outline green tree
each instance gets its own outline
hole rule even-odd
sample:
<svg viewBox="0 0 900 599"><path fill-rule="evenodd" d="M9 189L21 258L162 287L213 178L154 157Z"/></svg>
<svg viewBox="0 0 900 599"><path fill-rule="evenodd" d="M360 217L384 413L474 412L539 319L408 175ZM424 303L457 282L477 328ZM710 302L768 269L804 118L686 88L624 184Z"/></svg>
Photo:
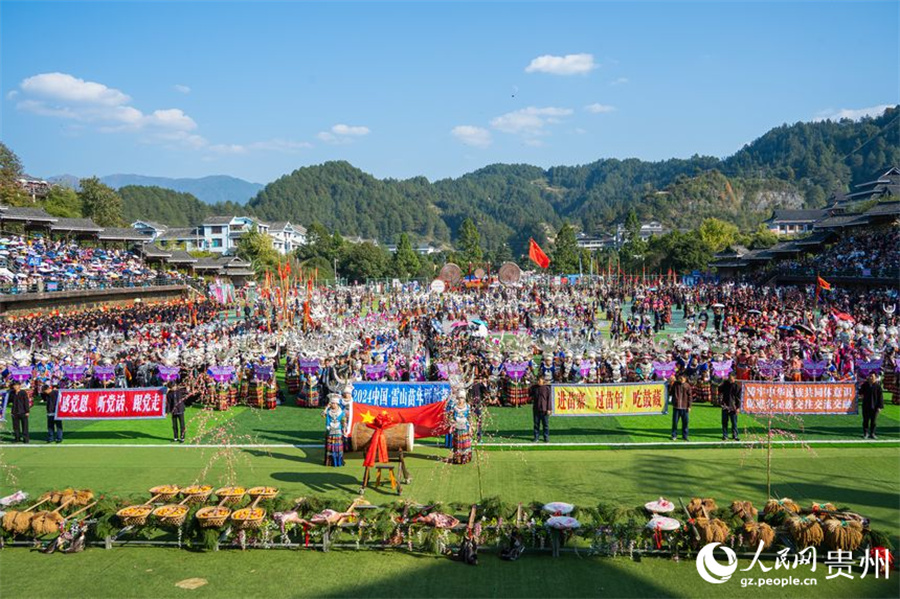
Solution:
<svg viewBox="0 0 900 599"><path fill-rule="evenodd" d="M761 224L753 234L749 236L749 249L767 249L778 243L778 236L773 232Z"/></svg>
<svg viewBox="0 0 900 599"><path fill-rule="evenodd" d="M390 264L390 260L387 250L370 242L355 243L347 243L338 264L339 273L350 281L364 282L368 278L382 278L387 275Z"/></svg>
<svg viewBox="0 0 900 599"><path fill-rule="evenodd" d="M632 208L628 214L625 223L626 240L633 240L639 237L641 225L640 221L634 208Z"/></svg>
<svg viewBox="0 0 900 599"><path fill-rule="evenodd" d="M714 253L718 252L722 250L735 242L739 235L739 231L736 225L714 218L707 218L701 224L697 231L700 240Z"/></svg>
<svg viewBox="0 0 900 599"><path fill-rule="evenodd" d="M266 271L275 271L281 262L281 255L274 249L271 237L258 231L255 224L251 230L240 237L237 246L237 255L244 259L250 261L258 277Z"/></svg>
<svg viewBox="0 0 900 599"><path fill-rule="evenodd" d="M480 242L480 234L474 222L471 218L466 218L460 225L458 246L460 255L463 260L468 263L477 264L481 262L483 258L483 253ZM464 268L467 265L460 265Z"/></svg>
<svg viewBox="0 0 900 599"><path fill-rule="evenodd" d="M21 162L18 156L4 144L0 141L0 203L12 206L21 206L30 203L30 198L21 187L18 180L23 174L23 170Z"/></svg>
<svg viewBox="0 0 900 599"><path fill-rule="evenodd" d="M78 194L81 201L84 216L90 218L98 225L105 227L124 226L123 209L123 203L121 197L111 188L103 183L96 177L80 180L80 190Z"/></svg>
<svg viewBox="0 0 900 599"><path fill-rule="evenodd" d="M410 277L415 276L419 269L419 260L417 255L413 249L407 233L401 234L397 249L392 258L391 265L394 275L400 277Z"/></svg>
<svg viewBox="0 0 900 599"><path fill-rule="evenodd" d="M557 233L551 257L550 269L557 274L573 274L578 272L579 251L574 228L568 224L564 224Z"/></svg>
<svg viewBox="0 0 900 599"><path fill-rule="evenodd" d="M77 193L73 190L69 188L55 185L50 190L47 196L42 202L44 210L49 214L53 216L65 218L81 218L83 214L82 202Z"/></svg>

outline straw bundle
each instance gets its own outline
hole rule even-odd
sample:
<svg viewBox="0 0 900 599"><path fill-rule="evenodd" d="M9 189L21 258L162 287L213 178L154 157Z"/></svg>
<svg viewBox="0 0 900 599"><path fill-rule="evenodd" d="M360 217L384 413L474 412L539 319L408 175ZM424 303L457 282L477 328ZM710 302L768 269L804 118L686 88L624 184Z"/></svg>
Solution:
<svg viewBox="0 0 900 599"><path fill-rule="evenodd" d="M764 515L775 514L781 512L785 512L795 514L800 512L800 506L792 500L788 498L783 498L779 500L771 499L767 501L763 511Z"/></svg>
<svg viewBox="0 0 900 599"><path fill-rule="evenodd" d="M700 535L700 542L705 544L715 542L721 543L725 542L730 532L730 530L726 523L719 519L711 519L704 517L699 517L695 519L695 524Z"/></svg>
<svg viewBox="0 0 900 599"><path fill-rule="evenodd" d="M863 540L863 527L861 523L856 521L850 521L828 520L824 525L824 538L826 546L831 550L836 550L853 551L859 548Z"/></svg>
<svg viewBox="0 0 900 599"><path fill-rule="evenodd" d="M744 524L744 531L748 547L755 548L759 546L761 540L763 543L763 548L766 549L770 547L774 541L775 537L775 532L772 527L765 523L749 521Z"/></svg>
<svg viewBox="0 0 900 599"><path fill-rule="evenodd" d="M90 490L78 490L71 488L67 488L62 491L53 491L43 494L41 499L48 499L51 503L58 504L70 503L79 506L84 506L90 503L94 497L94 493Z"/></svg>
<svg viewBox="0 0 900 599"><path fill-rule="evenodd" d="M826 511L827 512L834 512L838 509L831 503L817 503L813 502L810 509L814 512Z"/></svg>
<svg viewBox="0 0 900 599"><path fill-rule="evenodd" d="M60 532L60 525L64 522L64 518L56 511L44 511L36 513L31 521L31 528L35 535L53 534Z"/></svg>
<svg viewBox="0 0 900 599"><path fill-rule="evenodd" d="M758 510L748 501L732 501L731 508L732 512L735 516L744 520L755 520L758 515Z"/></svg>
<svg viewBox="0 0 900 599"><path fill-rule="evenodd" d="M31 527L31 521L34 514L24 511L11 510L5 514L3 520L3 528L8 531L18 534L23 534L29 531Z"/></svg>
<svg viewBox="0 0 900 599"><path fill-rule="evenodd" d="M49 497L42 496L40 501L23 511L15 510L10 510L5 513L2 520L2 526L4 530L18 534L23 534L28 532L31 527L31 521L35 514L30 512L40 505L49 501Z"/></svg>
<svg viewBox="0 0 900 599"><path fill-rule="evenodd" d="M795 542L801 549L811 546L818 546L824 540L824 534L821 526L815 517L797 516L792 516L785 521L786 526L788 531Z"/></svg>
<svg viewBox="0 0 900 599"><path fill-rule="evenodd" d="M707 517L716 510L718 509L714 499L710 498L706 498L702 499L698 498L693 498L688 505L687 509L691 516L695 518L700 517Z"/></svg>

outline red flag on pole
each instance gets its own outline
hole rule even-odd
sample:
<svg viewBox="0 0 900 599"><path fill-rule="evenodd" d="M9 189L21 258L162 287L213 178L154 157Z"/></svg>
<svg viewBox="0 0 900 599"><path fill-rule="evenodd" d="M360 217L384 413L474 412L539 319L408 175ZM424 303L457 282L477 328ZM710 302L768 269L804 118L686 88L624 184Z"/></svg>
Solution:
<svg viewBox="0 0 900 599"><path fill-rule="evenodd" d="M549 258L531 237L529 244L529 258L542 268L545 269L549 267L550 262Z"/></svg>
<svg viewBox="0 0 900 599"><path fill-rule="evenodd" d="M819 286L822 290L829 291L831 290L831 285L825 280L821 277L817 275L817 280L818 288Z"/></svg>

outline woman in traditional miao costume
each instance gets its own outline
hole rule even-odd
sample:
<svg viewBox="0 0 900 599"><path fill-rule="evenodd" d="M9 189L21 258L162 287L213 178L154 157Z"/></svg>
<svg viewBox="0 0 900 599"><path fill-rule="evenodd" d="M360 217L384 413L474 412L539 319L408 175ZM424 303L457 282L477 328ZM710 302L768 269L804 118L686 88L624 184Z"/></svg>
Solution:
<svg viewBox="0 0 900 599"><path fill-rule="evenodd" d="M472 451L471 428L469 418L469 406L466 397L466 389L457 389L455 399L449 412L452 441L451 447L452 452L450 461L455 464L464 464L471 462Z"/></svg>
<svg viewBox="0 0 900 599"><path fill-rule="evenodd" d="M300 386L299 360L289 355L286 357L285 372L285 382L290 395L295 396L298 394Z"/></svg>
<svg viewBox="0 0 900 599"><path fill-rule="evenodd" d="M296 403L299 407L314 408L319 407L319 381L316 373L311 372L309 373L301 373L300 378L301 384Z"/></svg>
<svg viewBox="0 0 900 599"><path fill-rule="evenodd" d="M710 363L708 353L704 351L703 356L699 361L694 369L693 390L693 401L701 403L708 403L711 401L712 393L710 382Z"/></svg>
<svg viewBox="0 0 900 599"><path fill-rule="evenodd" d="M336 392L328 395L329 403L323 413L326 423L324 466L337 467L344 466L344 431L347 420L347 415L341 405L340 397Z"/></svg>
<svg viewBox="0 0 900 599"><path fill-rule="evenodd" d="M505 375L505 395L506 405L515 407L526 404L529 400L528 393L528 373L532 370L527 366L523 372L510 376L508 370Z"/></svg>

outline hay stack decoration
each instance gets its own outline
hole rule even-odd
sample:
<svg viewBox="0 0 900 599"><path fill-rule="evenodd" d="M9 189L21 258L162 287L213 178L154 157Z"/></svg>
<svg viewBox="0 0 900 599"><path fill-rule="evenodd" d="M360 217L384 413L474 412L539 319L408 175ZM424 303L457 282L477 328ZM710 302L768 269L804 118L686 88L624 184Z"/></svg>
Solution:
<svg viewBox="0 0 900 599"><path fill-rule="evenodd" d="M49 497L42 497L39 502L23 511L15 510L10 510L5 513L2 519L2 526L4 530L18 534L26 534L31 528L31 521L35 514L32 513L32 510L49 501Z"/></svg>
<svg viewBox="0 0 900 599"><path fill-rule="evenodd" d="M764 508L763 512L766 516L783 512L790 514L796 514L800 512L800 506L792 500L788 498L783 498L779 500L773 499L768 500Z"/></svg>
<svg viewBox="0 0 900 599"><path fill-rule="evenodd" d="M752 521L746 521L743 528L747 546L751 548L758 548L761 541L763 544L763 549L767 549L771 546L775 539L775 531L769 524Z"/></svg>
<svg viewBox="0 0 900 599"><path fill-rule="evenodd" d="M733 501L731 505L732 514L746 522L749 521L756 520L758 516L758 510L748 501Z"/></svg>
<svg viewBox="0 0 900 599"><path fill-rule="evenodd" d="M708 519L710 514L714 512L718 509L717 505L714 499L710 498L706 498L702 499L693 497L687 507L688 511L693 518L703 517Z"/></svg>
<svg viewBox="0 0 900 599"><path fill-rule="evenodd" d="M843 521L832 519L825 522L824 527L824 538L826 546L831 550L854 551L859 548L863 540L863 527L861 523L857 521Z"/></svg>
<svg viewBox="0 0 900 599"><path fill-rule="evenodd" d="M52 511L42 511L35 514L31 520L31 529L36 536L57 533L60 531L60 525L64 523L65 519L59 512L76 501L74 492L66 496L68 497L59 507Z"/></svg>
<svg viewBox="0 0 900 599"><path fill-rule="evenodd" d="M817 546L821 544L824 538L824 534L821 526L815 517L801 516L793 516L788 518L785 522L786 527L792 538L799 548L804 549L811 546Z"/></svg>
<svg viewBox="0 0 900 599"><path fill-rule="evenodd" d="M706 544L715 542L724 543L727 539L730 533L730 529L726 523L718 518L712 519L701 516L695 519L695 524L700 534L700 542Z"/></svg>

